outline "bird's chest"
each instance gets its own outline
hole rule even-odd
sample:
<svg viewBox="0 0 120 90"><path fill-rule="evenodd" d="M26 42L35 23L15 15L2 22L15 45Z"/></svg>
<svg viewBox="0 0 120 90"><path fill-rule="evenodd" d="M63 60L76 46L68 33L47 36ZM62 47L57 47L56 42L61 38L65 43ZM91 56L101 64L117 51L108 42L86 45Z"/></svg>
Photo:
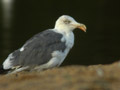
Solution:
<svg viewBox="0 0 120 90"><path fill-rule="evenodd" d="M61 40L62 41L64 42L64 40L67 48L72 48L74 44L74 35L71 31L71 33L65 34Z"/></svg>

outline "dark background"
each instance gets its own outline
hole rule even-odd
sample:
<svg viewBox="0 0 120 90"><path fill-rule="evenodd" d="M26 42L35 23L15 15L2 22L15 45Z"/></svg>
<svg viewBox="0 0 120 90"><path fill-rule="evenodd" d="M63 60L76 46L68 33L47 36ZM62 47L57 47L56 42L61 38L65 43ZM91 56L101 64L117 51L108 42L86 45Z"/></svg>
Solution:
<svg viewBox="0 0 120 90"><path fill-rule="evenodd" d="M54 25L57 18L62 15L69 15L73 17L79 22L84 23L87 27L87 33L82 32L81 30L77 29L74 31L75 37L75 44L73 48L62 65L67 65L72 64L72 65L76 64L81 65L102 64L106 64L114 62L120 59L120 0L14 0L13 9L13 13L12 11L13 16L12 18L11 25L9 28L5 28L3 24L3 12L2 3L0 3L0 61L2 64L3 60L5 60L8 55L8 54L21 47L24 43L27 40L35 34L49 28L54 28Z"/></svg>

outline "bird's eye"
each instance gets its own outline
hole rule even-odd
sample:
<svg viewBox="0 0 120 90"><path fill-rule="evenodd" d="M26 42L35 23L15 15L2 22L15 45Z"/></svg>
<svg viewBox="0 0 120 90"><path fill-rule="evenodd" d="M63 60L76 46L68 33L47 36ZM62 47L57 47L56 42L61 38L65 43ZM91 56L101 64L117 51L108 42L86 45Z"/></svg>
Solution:
<svg viewBox="0 0 120 90"><path fill-rule="evenodd" d="M71 21L67 20L64 21L65 24L69 24Z"/></svg>

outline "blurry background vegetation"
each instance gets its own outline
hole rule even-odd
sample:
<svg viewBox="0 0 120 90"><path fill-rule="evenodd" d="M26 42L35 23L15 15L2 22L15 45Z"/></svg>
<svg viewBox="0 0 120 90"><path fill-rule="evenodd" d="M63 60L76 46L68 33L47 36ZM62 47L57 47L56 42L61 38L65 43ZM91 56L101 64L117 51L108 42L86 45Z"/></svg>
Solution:
<svg viewBox="0 0 120 90"><path fill-rule="evenodd" d="M87 27L87 33L82 32L81 30L77 29L74 31L75 35L75 44L73 48L62 65L76 64L81 65L100 64L104 64L111 63L115 61L120 59L120 0L12 0L14 1L12 6L13 10L9 12L13 15L12 16L10 26L5 26L4 20L4 11L3 4L4 3L0 2L0 61L2 64L3 60L5 60L8 55L8 54L21 47L25 42L27 40L35 34L49 28L53 28L56 20L58 17L64 14L69 15L73 17L79 22L84 23Z"/></svg>

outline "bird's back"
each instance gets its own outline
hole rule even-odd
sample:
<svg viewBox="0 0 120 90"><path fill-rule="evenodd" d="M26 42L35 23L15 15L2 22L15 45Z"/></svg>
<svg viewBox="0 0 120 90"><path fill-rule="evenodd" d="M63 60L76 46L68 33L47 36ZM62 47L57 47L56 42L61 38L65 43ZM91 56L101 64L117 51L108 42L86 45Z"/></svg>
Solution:
<svg viewBox="0 0 120 90"><path fill-rule="evenodd" d="M47 30L42 32L34 36L25 43L22 48L24 48L23 52L22 50L21 52L20 49L19 49L15 51L11 54L11 57L8 57L6 60L10 59L9 60L11 64L11 67L22 66L22 67L25 66L23 67L28 66L34 66L44 64L48 62L52 57L52 54L51 53L58 50L59 51L64 51L66 47L65 44L65 42L61 42L62 34L57 33L51 30ZM6 66L7 67L6 65L9 65L5 63L6 61L3 63L4 67ZM7 69L9 69L8 67Z"/></svg>

